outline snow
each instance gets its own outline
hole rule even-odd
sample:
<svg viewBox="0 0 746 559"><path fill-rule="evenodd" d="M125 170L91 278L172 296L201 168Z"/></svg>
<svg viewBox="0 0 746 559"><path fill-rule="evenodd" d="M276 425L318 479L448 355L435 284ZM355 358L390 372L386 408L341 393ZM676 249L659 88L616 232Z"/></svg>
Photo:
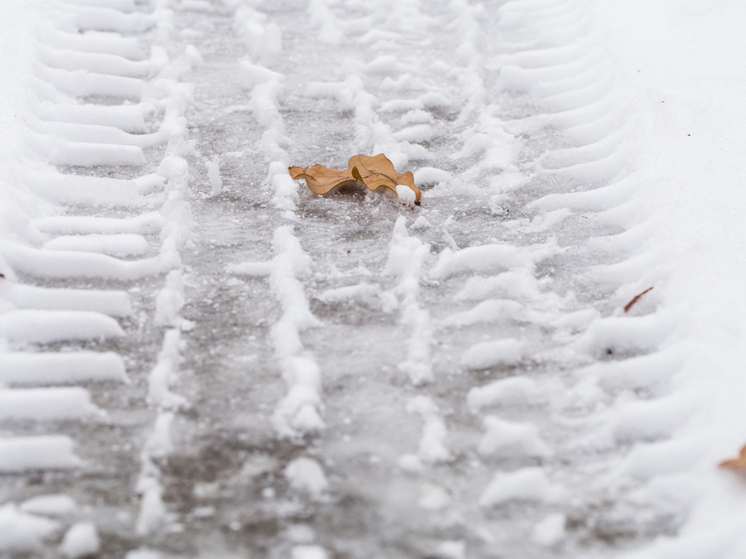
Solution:
<svg viewBox="0 0 746 559"><path fill-rule="evenodd" d="M209 181L212 188L211 195L214 196L219 195L221 192L223 182L220 173L220 169L218 161L213 160L206 163Z"/></svg>
<svg viewBox="0 0 746 559"><path fill-rule="evenodd" d="M293 489L297 491L306 493L317 499L321 497L326 491L329 485L325 475L319 463L311 458L301 457L294 460L287 465L284 471L285 476Z"/></svg>
<svg viewBox="0 0 746 559"><path fill-rule="evenodd" d="M124 364L120 355L113 352L83 352L72 353L36 353L0 352L0 382L11 384L35 384L68 383L96 380L100 381L111 380L122 382L128 382Z"/></svg>
<svg viewBox="0 0 746 559"><path fill-rule="evenodd" d="M181 332L176 329L168 329L165 334L162 349L158 356L158 361L151 371L148 381L148 401L155 405L166 408L177 408L184 405L186 400L181 396L170 391L171 386L176 381L180 362L181 340Z"/></svg>
<svg viewBox="0 0 746 559"><path fill-rule="evenodd" d="M59 548L60 552L66 557L73 559L98 553L100 546L100 542L96 526L91 522L79 522L72 525L65 533Z"/></svg>
<svg viewBox="0 0 746 559"><path fill-rule="evenodd" d="M317 545L299 545L293 547L291 553L291 559L328 559L329 556L325 549Z"/></svg>
<svg viewBox="0 0 746 559"><path fill-rule="evenodd" d="M60 236L46 243L43 248L47 250L58 250L92 252L102 253L117 256L143 255L147 253L150 247L146 239L140 235L125 234L109 235L102 235L90 234L92 235Z"/></svg>
<svg viewBox="0 0 746 559"><path fill-rule="evenodd" d="M44 288L20 284L0 278L0 296L15 307L25 309L36 309L82 311L94 311L114 317L131 316L132 308L129 296L126 292L113 290L77 289L66 289Z"/></svg>
<svg viewBox="0 0 746 559"><path fill-rule="evenodd" d="M45 435L8 438L0 438L0 472L4 473L21 472L31 469L64 469L75 468L82 465L82 461L75 455L73 448L74 444L72 439L63 435Z"/></svg>
<svg viewBox="0 0 746 559"><path fill-rule="evenodd" d="M562 541L566 535L566 526L567 520L566 515L559 513L555 513L549 515L535 525L532 531L531 536L532 541L544 547L551 547Z"/></svg>
<svg viewBox="0 0 746 559"><path fill-rule="evenodd" d="M538 383L533 378L523 377L512 377L501 379L479 387L472 388L467 395L467 400L471 409L476 412L487 406L501 405L505 406L531 403L541 399L542 391Z"/></svg>
<svg viewBox="0 0 746 559"><path fill-rule="evenodd" d="M349 515L352 534L366 518L360 553L396 554L405 541L412 554L445 558L534 556L738 559L746 555L746 489L738 476L716 467L746 443L745 240L743 181L746 7L733 0L564 0L342 2L313 0L302 6L249 0L183 1L79 0L68 2L6 0L0 27L0 263L0 473L11 474L0 490L0 553L51 554L66 528L58 554L78 558L108 545L90 522L62 524L81 511L67 494L34 496L36 490L88 494L91 475L114 476L139 456L137 484L110 483L112 502L129 502L128 491L142 495L134 545L159 545L165 532L184 530L181 496L161 470L171 456L207 439L230 454L249 441L262 473L249 477L270 524L301 516L314 524L265 553L308 559L342 554L336 514ZM414 208L414 191L399 184L399 204L339 195L317 199L289 177L287 166L382 152L423 187L423 205ZM199 509L229 526L242 526L220 470L215 481L194 480L194 495L217 500ZM126 438L129 458L113 466L108 429ZM213 529L207 521L186 535L185 549ZM163 556L144 548L126 553L129 559ZM257 513L255 499L243 499L247 515ZM337 498L355 507L330 512ZM628 312L625 304L653 286Z"/></svg>
<svg viewBox="0 0 746 559"><path fill-rule="evenodd" d="M563 488L551 482L541 467L528 467L510 472L497 472L490 483L484 491L479 500L480 505L487 507L495 506L511 500L556 502L564 498L565 492Z"/></svg>
<svg viewBox="0 0 746 559"><path fill-rule="evenodd" d="M78 419L103 415L102 411L91 403L89 391L75 386L64 388L22 389L0 390L0 419L31 419L39 421Z"/></svg>
<svg viewBox="0 0 746 559"><path fill-rule="evenodd" d="M491 273L510 270L521 267L531 266L534 262L551 255L554 251L549 247L545 248L537 247L532 250L528 250L505 244L488 244L486 245L465 248L456 252L446 249L440 254L438 262L433 271L434 276L440 278L446 278L453 274L462 273L468 271L473 271L483 273Z"/></svg>
<svg viewBox="0 0 746 559"><path fill-rule="evenodd" d="M32 310L11 310L0 316L0 335L9 340L26 340L38 343L48 343L56 341L107 337L112 338L123 337L124 333L117 321L110 317L92 311L70 311Z"/></svg>
<svg viewBox="0 0 746 559"><path fill-rule="evenodd" d="M78 506L72 498L66 495L60 494L52 494L48 495L40 495L24 501L19 507L22 512L39 515L58 517L64 517L73 515L78 512Z"/></svg>
<svg viewBox="0 0 746 559"><path fill-rule="evenodd" d="M19 511L15 505L11 503L0 506L0 553L7 554L21 554L36 551L41 547L43 540L51 537L60 529L60 524L56 521L35 516Z"/></svg>
<svg viewBox="0 0 746 559"><path fill-rule="evenodd" d="M445 462L451 459L451 454L447 446L447 428L436 404L429 397L420 395L412 398L407 402L407 412L418 415L423 419L424 424L418 450L418 457L422 463L431 465L440 462ZM407 463L405 460L405 468Z"/></svg>
<svg viewBox="0 0 746 559"><path fill-rule="evenodd" d="M414 207L415 203L416 195L414 191L409 186L403 185L397 185L396 188L397 195L400 201L407 206Z"/></svg>
<svg viewBox="0 0 746 559"><path fill-rule="evenodd" d="M463 367L469 370L474 370L487 369L499 365L514 365L520 362L523 358L526 352L526 347L523 341L516 339L509 338L499 340L480 342L472 346L464 352L461 358L461 363Z"/></svg>
<svg viewBox="0 0 746 559"><path fill-rule="evenodd" d="M444 559L466 559L467 555L466 548L466 542L460 540L458 541L444 541L439 544L436 551L436 557Z"/></svg>
<svg viewBox="0 0 746 559"><path fill-rule="evenodd" d="M538 427L532 424L514 422L501 419L495 415L485 416L484 421L487 431L479 442L478 450L482 455L507 454L514 455L518 452L527 455L547 458L553 456L554 452L539 436Z"/></svg>
<svg viewBox="0 0 746 559"><path fill-rule="evenodd" d="M626 94L635 96L637 168L631 179L639 188L634 201L644 205L646 217L655 229L635 252L655 265L639 273L638 285L655 285L661 308L677 316L663 345L669 347L668 359L679 361L676 367L657 368L656 376L669 374L673 392L649 418L672 434L670 442L641 444L629 454L625 467L631 472L648 477L650 485L662 483L674 473L682 480L699 488L678 537L663 536L636 556L655 558L678 556L736 558L746 550L746 540L734 525L745 518L744 502L733 498L731 481L714 467L721 459L735 454L744 441L743 374L744 346L743 239L742 152L746 143L743 127L744 111L740 97L746 78L738 53L745 47L740 29L746 14L740 2L682 3L662 0L653 4L634 1L621 6L606 1L603 5L608 14L609 45L622 64L621 87ZM685 421L667 423L666 413L674 413Z"/></svg>
<svg viewBox="0 0 746 559"><path fill-rule="evenodd" d="M164 555L156 551L150 549L144 548L140 548L140 549L129 551L125 556L126 559L163 559Z"/></svg>

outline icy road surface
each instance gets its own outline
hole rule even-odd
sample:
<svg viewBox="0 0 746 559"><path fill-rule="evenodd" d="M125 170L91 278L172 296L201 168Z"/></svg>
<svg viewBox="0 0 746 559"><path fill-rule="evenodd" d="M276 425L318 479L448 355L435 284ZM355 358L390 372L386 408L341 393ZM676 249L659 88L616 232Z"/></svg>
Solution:
<svg viewBox="0 0 746 559"><path fill-rule="evenodd" d="M745 443L743 224L744 72L740 69L746 11L737 2L560 0L272 0L5 0L0 30L0 356L0 557L391 559L669 558L736 559L745 557L746 485L715 465ZM412 170L424 197L416 208L390 194L349 187L319 198L288 174L289 165L345 168L350 155L384 153L400 171Z"/></svg>

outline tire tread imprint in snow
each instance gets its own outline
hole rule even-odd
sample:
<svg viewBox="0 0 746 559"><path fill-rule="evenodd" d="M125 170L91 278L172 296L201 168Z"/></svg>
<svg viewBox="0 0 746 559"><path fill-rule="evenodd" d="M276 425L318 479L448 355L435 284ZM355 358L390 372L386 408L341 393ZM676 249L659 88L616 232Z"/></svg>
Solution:
<svg viewBox="0 0 746 559"><path fill-rule="evenodd" d="M167 452L172 411L186 402L168 389L178 369L180 328L188 326L179 315L183 288L180 252L189 235L188 164L183 157L190 153L184 113L190 102L190 89L178 80L189 64L188 55L172 61L161 46L151 46L167 36L169 14L159 2L60 3L48 10L39 24L35 92L42 92L28 121L29 142L44 163L30 162L18 182L54 211L30 221L30 239L0 239L4 276L0 291L5 306L0 317L0 334L6 342L0 357L4 436L0 448L5 497L18 502L46 493L68 493L82 507L62 518L46 543L54 548L62 529L75 519L93 519L99 533L101 553L113 558L139 546L149 534L165 526L166 510L160 498L159 472L153 461ZM9 522L42 522L8 507ZM32 535L14 551L34 550L42 543ZM158 356L159 339L166 330L165 342Z"/></svg>
<svg viewBox="0 0 746 559"><path fill-rule="evenodd" d="M159 172L143 176L122 166L160 160L158 143L179 135L183 110L152 100L173 97L178 62L169 69L158 50L138 54L132 39L154 31L165 16L76 7L66 24L107 33L88 43L53 29L41 50L40 78L84 102L74 110L42 104L33 132L54 135L38 146L66 175L28 176L28 186L40 195L86 214L87 220L39 219L37 227L58 239L46 248L2 244L22 283L50 292L17 292L17 300L56 300L54 290L94 283L112 309L121 309L121 288L136 285L159 300L151 318L131 291L136 319L120 319L126 336L141 340L159 328L167 330L162 347L128 355L138 363L140 398L149 400L155 420L139 419L135 436L143 453L127 479L143 496L127 529L111 528L129 549L143 543L173 554L249 553L268 556L351 557L576 557L615 549L672 529L667 511L653 511L638 522L629 487L641 472L637 442L665 437L676 424L644 429L645 406L665 379L631 372L675 369L677 353L657 352L671 323L645 299L626 316L619 309L640 291L639 265L625 258L645 239L630 202L627 101L615 97L613 69L606 63L592 2L583 1L312 2L254 6L189 2L176 7L171 47L200 40L207 64L193 71L199 112L191 115L200 152L188 171L213 190L192 202L198 225L194 250L181 253L182 230L169 237L181 209L168 192L185 188L184 136L169 145ZM386 196L344 191L318 198L288 178L287 165L343 165L351 154L385 152L400 171L412 170L424 193L422 209L410 211ZM110 254L118 245L94 235L141 235L152 247L147 258ZM80 342L76 350L109 349L111 378L125 378L116 356L127 347ZM29 368L29 378L49 379L28 350L0 356ZM76 264L69 275L38 275L62 254ZM170 382L181 361L193 373L179 387L187 399L171 392ZM106 323L112 336L119 334L110 321L80 315L80 332ZM83 243L91 252L75 257L69 235L90 235ZM33 319L33 307L0 325L8 330ZM91 161L95 176L69 180L77 165ZM98 104L114 90L128 98L127 105ZM82 313L90 302L80 293L75 311Z"/></svg>

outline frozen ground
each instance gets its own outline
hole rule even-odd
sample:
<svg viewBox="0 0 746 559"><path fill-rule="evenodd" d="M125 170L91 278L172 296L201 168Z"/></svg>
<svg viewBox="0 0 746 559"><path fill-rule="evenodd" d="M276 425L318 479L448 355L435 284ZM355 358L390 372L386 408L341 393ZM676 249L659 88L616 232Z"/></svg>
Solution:
<svg viewBox="0 0 746 559"><path fill-rule="evenodd" d="M746 556L746 489L737 474L716 468L746 443L744 287L743 106L746 9L737 1L661 0L358 1L352 0L5 0L0 27L0 367L0 557L233 558L667 558L738 559ZM342 166L355 153L385 153L400 171L413 170L423 204L411 209L392 196L347 188L320 198L288 176L288 165Z"/></svg>

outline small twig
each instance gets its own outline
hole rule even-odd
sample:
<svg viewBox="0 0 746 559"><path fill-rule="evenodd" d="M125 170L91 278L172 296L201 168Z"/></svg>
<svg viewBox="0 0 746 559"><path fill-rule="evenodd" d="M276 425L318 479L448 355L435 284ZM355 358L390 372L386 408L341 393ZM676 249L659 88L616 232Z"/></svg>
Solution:
<svg viewBox="0 0 746 559"><path fill-rule="evenodd" d="M624 313L627 313L632 307L634 305L638 302L641 297L653 289L653 287L651 287L637 295L630 301L627 304L624 308Z"/></svg>

